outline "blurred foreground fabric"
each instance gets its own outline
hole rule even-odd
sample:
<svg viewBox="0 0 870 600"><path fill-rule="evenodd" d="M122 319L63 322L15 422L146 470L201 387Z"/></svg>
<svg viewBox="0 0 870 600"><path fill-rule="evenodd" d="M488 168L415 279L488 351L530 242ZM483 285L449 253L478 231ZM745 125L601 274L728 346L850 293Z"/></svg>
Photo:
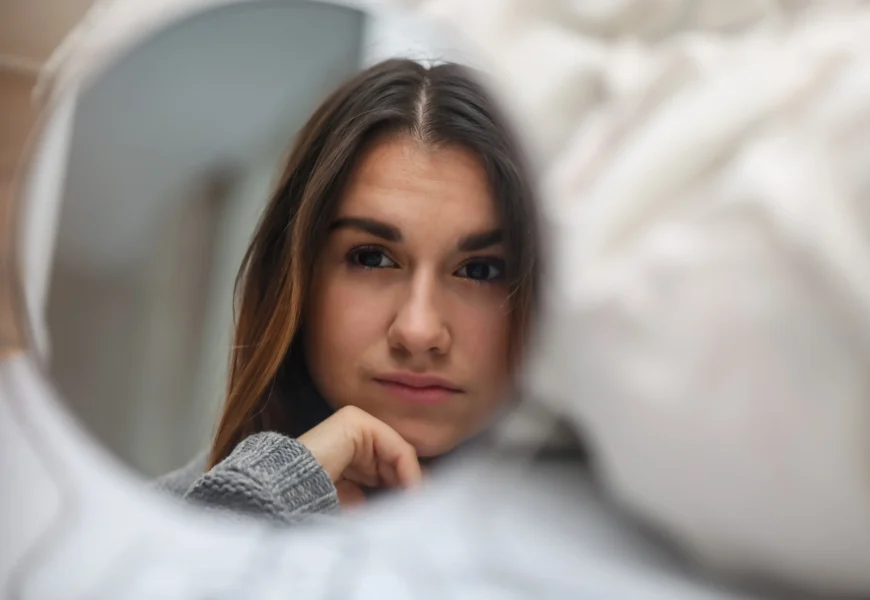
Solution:
<svg viewBox="0 0 870 600"><path fill-rule="evenodd" d="M805 585L870 593L870 386L865 365L870 345L870 45L870 8L866 2L801 2L641 0L543 3L434 1L415 3L422 12L449 21L482 47L494 62L543 172L549 241L547 304L529 383L530 392L570 418L587 439L608 488L626 506L676 539L689 554L725 573L777 578Z"/></svg>

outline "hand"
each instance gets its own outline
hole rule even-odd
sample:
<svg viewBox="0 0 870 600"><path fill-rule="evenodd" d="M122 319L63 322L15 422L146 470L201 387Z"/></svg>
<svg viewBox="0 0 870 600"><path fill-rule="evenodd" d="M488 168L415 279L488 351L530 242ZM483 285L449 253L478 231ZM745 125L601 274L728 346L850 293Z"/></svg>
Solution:
<svg viewBox="0 0 870 600"><path fill-rule="evenodd" d="M361 503L365 498L361 487L413 488L421 481L421 470L414 448L389 426L359 408L348 406L340 409L327 419L298 438L331 477L338 491L341 504L346 506Z"/></svg>

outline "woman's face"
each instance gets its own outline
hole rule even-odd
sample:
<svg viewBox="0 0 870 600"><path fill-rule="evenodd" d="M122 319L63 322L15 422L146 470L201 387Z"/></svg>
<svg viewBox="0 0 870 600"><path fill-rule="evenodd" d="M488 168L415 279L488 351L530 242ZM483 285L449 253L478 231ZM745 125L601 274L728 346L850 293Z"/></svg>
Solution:
<svg viewBox="0 0 870 600"><path fill-rule="evenodd" d="M420 456L435 456L448 451L484 426L505 398L509 371L510 319L501 226L483 167L474 154L460 148L429 149L402 135L380 142L364 155L343 196L322 254L318 257L305 323L307 364L316 385L333 409L353 404L388 424L414 446Z"/></svg>

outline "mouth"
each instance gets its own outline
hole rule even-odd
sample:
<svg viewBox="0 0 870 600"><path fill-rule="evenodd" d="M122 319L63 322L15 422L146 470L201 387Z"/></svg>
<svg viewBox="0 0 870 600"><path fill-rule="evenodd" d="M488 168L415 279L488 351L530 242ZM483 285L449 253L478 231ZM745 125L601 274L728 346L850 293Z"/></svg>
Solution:
<svg viewBox="0 0 870 600"><path fill-rule="evenodd" d="M384 388L387 393L399 401L412 404L433 405L445 402L465 392L459 387L448 380L432 376L404 373L398 373L375 377L374 381Z"/></svg>

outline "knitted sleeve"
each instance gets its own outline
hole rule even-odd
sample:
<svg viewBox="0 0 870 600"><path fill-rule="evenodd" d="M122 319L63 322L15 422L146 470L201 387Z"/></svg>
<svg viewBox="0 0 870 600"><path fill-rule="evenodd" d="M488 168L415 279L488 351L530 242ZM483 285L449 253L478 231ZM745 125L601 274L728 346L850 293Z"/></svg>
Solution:
<svg viewBox="0 0 870 600"><path fill-rule="evenodd" d="M263 432L251 436L242 441L227 458L196 479L184 495L185 499L208 507L267 518L282 523L296 523L310 515L337 512L339 507L336 488L328 474L304 445L292 438L273 432Z"/></svg>

